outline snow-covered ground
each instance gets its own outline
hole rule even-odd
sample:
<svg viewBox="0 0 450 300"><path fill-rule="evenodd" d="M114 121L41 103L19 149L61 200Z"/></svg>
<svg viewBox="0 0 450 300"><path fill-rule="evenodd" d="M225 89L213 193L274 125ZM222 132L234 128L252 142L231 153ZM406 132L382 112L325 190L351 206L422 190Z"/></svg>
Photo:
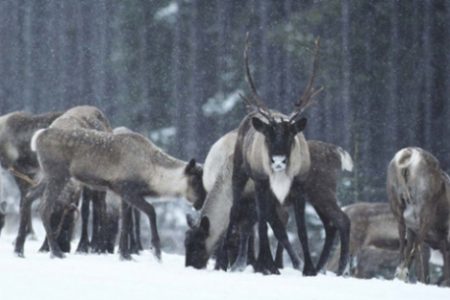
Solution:
<svg viewBox="0 0 450 300"><path fill-rule="evenodd" d="M27 241L25 250L26 258L22 259L14 256L12 243L14 235L0 236L0 299L81 299L85 300L94 299L186 299L284 299L328 299L339 300L364 299L371 300L406 299L410 300L419 299L450 299L450 289L418 284L406 284L400 281L372 280L364 280L336 277L332 275L322 275L315 277L303 277L299 272L289 268L282 271L281 276L266 276L252 273L250 269L243 273L229 273L210 270L196 270L184 267L184 256L164 254L162 263L156 262L148 251L134 257L134 261L128 262L120 261L117 255L88 255L70 254L63 260L51 259L49 255L37 252L41 241Z"/></svg>

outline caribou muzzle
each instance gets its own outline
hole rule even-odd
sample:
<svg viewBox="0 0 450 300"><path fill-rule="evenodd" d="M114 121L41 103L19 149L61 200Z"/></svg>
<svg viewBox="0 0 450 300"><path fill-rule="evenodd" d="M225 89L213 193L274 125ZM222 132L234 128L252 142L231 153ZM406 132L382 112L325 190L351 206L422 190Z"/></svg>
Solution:
<svg viewBox="0 0 450 300"><path fill-rule="evenodd" d="M271 167L274 172L280 172L285 170L287 165L287 156L283 155L275 155L271 157Z"/></svg>

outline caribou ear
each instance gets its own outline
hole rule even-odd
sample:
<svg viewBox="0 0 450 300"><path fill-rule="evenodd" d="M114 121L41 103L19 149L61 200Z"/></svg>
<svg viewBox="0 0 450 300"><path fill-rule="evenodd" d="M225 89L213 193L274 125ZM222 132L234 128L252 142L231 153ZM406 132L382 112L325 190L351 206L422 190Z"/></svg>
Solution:
<svg viewBox="0 0 450 300"><path fill-rule="evenodd" d="M307 124L307 120L306 118L302 118L298 120L292 123L291 122L293 133L296 134L304 130Z"/></svg>
<svg viewBox="0 0 450 300"><path fill-rule="evenodd" d="M187 165L185 169L185 173L188 174L192 174L195 169L196 165L196 163L195 159L191 159Z"/></svg>
<svg viewBox="0 0 450 300"><path fill-rule="evenodd" d="M200 228L206 232L209 232L210 225L209 218L207 216L203 216L201 219L200 224Z"/></svg>
<svg viewBox="0 0 450 300"><path fill-rule="evenodd" d="M186 214L186 221L188 225L190 228L194 228L195 225L195 221L191 214Z"/></svg>
<svg viewBox="0 0 450 300"><path fill-rule="evenodd" d="M252 120L252 124L256 131L263 133L267 132L267 127L268 125L258 118L257 117L253 117Z"/></svg>

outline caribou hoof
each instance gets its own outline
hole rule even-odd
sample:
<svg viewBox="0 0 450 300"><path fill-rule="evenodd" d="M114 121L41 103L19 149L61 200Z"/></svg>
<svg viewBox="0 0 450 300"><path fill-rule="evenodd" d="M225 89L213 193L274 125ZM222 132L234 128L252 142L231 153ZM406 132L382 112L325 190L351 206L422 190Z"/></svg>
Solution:
<svg viewBox="0 0 450 300"><path fill-rule="evenodd" d="M161 249L158 247L153 247L152 250L152 252L155 258L156 258L158 262L161 262L162 261L161 254Z"/></svg>
<svg viewBox="0 0 450 300"><path fill-rule="evenodd" d="M120 260L123 261L130 261L132 260L132 256L129 253L123 254L121 252L120 256Z"/></svg>
<svg viewBox="0 0 450 300"><path fill-rule="evenodd" d="M15 255L20 258L25 258L24 253L23 251L15 251Z"/></svg>
<svg viewBox="0 0 450 300"><path fill-rule="evenodd" d="M305 266L302 273L304 277L305 276L315 276L317 275L317 271L311 266L306 266L305 264Z"/></svg>
<svg viewBox="0 0 450 300"><path fill-rule="evenodd" d="M51 258L56 258L61 259L65 258L65 256L62 251L52 251L51 254Z"/></svg>
<svg viewBox="0 0 450 300"><path fill-rule="evenodd" d="M396 278L405 282L409 282L409 272L408 268L398 267L397 268L395 272L395 276Z"/></svg>
<svg viewBox="0 0 450 300"><path fill-rule="evenodd" d="M255 265L255 272L260 273L261 273L264 275L280 275L280 273L278 269L273 262L269 263L265 262L257 261Z"/></svg>
<svg viewBox="0 0 450 300"><path fill-rule="evenodd" d="M245 270L247 266L247 265L246 261L242 260L240 261L236 261L231 267L231 272L241 272Z"/></svg>
<svg viewBox="0 0 450 300"><path fill-rule="evenodd" d="M76 252L79 253L88 253L89 249L89 244L86 242L81 242L81 240L77 248Z"/></svg>

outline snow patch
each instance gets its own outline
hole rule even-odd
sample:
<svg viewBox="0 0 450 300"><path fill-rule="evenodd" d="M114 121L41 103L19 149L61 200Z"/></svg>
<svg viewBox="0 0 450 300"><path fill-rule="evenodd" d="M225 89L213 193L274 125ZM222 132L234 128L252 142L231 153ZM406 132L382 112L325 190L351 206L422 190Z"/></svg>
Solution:
<svg viewBox="0 0 450 300"><path fill-rule="evenodd" d="M68 254L64 260L51 259L48 253L37 252L42 242L43 233L37 241L27 240L25 260L14 256L13 249L14 235L0 236L0 263L3 275L0 281L0 294L2 299L45 299L50 300L63 298L68 300L77 299L89 300L108 299L129 299L131 293L134 300L153 298L158 299L187 299L204 300L215 299L219 300L256 298L260 300L271 299L280 299L287 300L299 298L321 300L329 299L338 300L361 299L368 300L397 300L401 299L416 300L423 299L448 300L450 289L421 284L407 284L398 280L389 281L377 279L365 280L352 278L336 277L330 272L313 277L303 277L301 272L288 267L281 270L280 276L265 276L253 273L250 267L243 273L224 272L212 270L213 264L212 260L207 270L196 270L192 268L184 268L184 256L163 253L162 263L158 263L147 250L133 257L133 261L121 261L117 254L109 255L86 255ZM76 246L76 240L72 246Z"/></svg>

